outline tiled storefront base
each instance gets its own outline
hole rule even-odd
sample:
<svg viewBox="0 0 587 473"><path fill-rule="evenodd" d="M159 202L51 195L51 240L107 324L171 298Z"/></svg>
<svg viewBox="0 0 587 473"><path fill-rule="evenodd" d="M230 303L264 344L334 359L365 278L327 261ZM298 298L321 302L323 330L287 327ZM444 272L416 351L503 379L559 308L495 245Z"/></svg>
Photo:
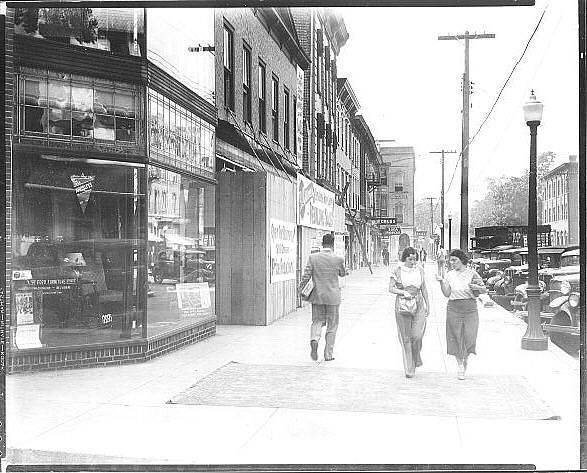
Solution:
<svg viewBox="0 0 587 473"><path fill-rule="evenodd" d="M88 346L64 347L55 347L14 351L9 353L7 373L46 370L94 367L98 366L119 365L146 361L156 357L178 349L186 345L196 343L214 335L216 331L216 321L212 319L145 339L128 340Z"/></svg>

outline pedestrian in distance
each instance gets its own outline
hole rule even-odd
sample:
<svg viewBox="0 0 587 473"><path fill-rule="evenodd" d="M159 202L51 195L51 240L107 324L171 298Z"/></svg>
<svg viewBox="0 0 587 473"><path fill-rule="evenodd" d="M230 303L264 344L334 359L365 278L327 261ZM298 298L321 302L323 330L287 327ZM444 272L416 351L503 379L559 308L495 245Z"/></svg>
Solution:
<svg viewBox="0 0 587 473"><path fill-rule="evenodd" d="M447 256L447 252L442 245L440 245L436 256L437 258L437 277L442 278L444 278L445 274L445 265Z"/></svg>
<svg viewBox="0 0 587 473"><path fill-rule="evenodd" d="M444 277L437 276L444 296L448 298L446 326L447 354L455 356L458 366L457 376L459 380L464 380L468 362L468 355L476 353L476 343L479 321L477 302L477 296L481 293L487 293L484 283L476 271L468 267L468 256L461 249L455 249L450 252L449 261L451 268Z"/></svg>
<svg viewBox="0 0 587 473"><path fill-rule="evenodd" d="M339 323L339 308L341 301L341 292L338 278L348 275L343 258L335 255L333 251L334 247L334 236L330 234L325 234L322 239L322 251L310 255L303 274L299 288L301 292L311 278L314 286L307 299L312 305L312 319L310 335L311 359L315 361L318 359L318 347L323 327L326 326L324 355L324 361L334 360L333 353L336 335Z"/></svg>
<svg viewBox="0 0 587 473"><path fill-rule="evenodd" d="M425 249L423 247L422 249L422 262L424 262L425 264L427 257L427 253Z"/></svg>
<svg viewBox="0 0 587 473"><path fill-rule="evenodd" d="M388 248L384 248L382 252L383 262L385 266L388 266L389 264L389 251L386 249Z"/></svg>
<svg viewBox="0 0 587 473"><path fill-rule="evenodd" d="M401 262L392 272L389 283L389 292L396 294L395 307L395 315L397 326L398 336L401 346L405 376L411 379L415 374L415 369L423 364L420 353L422 348L422 339L424 335L426 324L426 318L429 313L429 299L426 286L423 267L417 263L417 250L412 247L408 247L403 250L401 257Z"/></svg>

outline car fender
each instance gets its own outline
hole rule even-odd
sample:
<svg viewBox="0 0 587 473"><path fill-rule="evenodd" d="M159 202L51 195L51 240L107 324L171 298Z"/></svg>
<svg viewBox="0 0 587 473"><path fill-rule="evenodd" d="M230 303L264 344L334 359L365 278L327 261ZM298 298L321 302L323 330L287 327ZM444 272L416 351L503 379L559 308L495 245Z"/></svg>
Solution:
<svg viewBox="0 0 587 473"><path fill-rule="evenodd" d="M554 299L550 302L549 307L555 309L557 308L570 314L569 307L568 309L568 304L565 306L569 299L568 295L563 295Z"/></svg>

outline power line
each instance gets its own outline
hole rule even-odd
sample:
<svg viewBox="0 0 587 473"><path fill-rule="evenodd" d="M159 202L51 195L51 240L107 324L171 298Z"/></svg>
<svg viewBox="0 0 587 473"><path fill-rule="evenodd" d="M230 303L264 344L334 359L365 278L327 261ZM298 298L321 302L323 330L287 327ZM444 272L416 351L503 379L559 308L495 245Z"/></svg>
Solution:
<svg viewBox="0 0 587 473"><path fill-rule="evenodd" d="M489 118L507 85L515 70L524 57L526 52L542 21L548 7L545 8L535 28L527 42L522 54L518 60L514 65L511 71L506 80L501 88L499 93L490 110L485 118L479 127L477 131L469 141L467 148L469 147L481 130ZM457 160L447 191L451 188L460 161L462 157L462 151Z"/></svg>

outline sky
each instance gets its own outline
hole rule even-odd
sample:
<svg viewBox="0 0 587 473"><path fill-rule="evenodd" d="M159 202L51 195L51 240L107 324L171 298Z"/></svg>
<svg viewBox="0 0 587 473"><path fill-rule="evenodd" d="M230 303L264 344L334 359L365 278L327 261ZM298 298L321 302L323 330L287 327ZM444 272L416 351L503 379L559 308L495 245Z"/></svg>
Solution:
<svg viewBox="0 0 587 473"><path fill-rule="evenodd" d="M337 8L345 22L350 37L338 56L338 76L348 78L361 106L358 113L363 115L376 139L394 139L400 146L413 146L416 154L415 198L440 197L441 181L440 155L429 151L456 150L458 154L446 154L445 169L446 210L458 214L460 203L460 164L456 164L461 150L462 103L461 80L464 69L464 41L440 41L437 36L470 33L494 33L496 38L470 40L470 80L474 82L470 113L470 138L474 136L491 108L508 76L519 59L543 12L544 17L523 58L511 77L491 115L470 146L469 203L484 196L487 178L505 175L521 175L529 166L529 129L524 121L522 107L532 88L544 107L542 122L538 130L537 152L555 151L559 162L567 161L570 154L578 154L579 127L578 112L578 28L576 0L537 0L534 7L404 8Z"/></svg>

